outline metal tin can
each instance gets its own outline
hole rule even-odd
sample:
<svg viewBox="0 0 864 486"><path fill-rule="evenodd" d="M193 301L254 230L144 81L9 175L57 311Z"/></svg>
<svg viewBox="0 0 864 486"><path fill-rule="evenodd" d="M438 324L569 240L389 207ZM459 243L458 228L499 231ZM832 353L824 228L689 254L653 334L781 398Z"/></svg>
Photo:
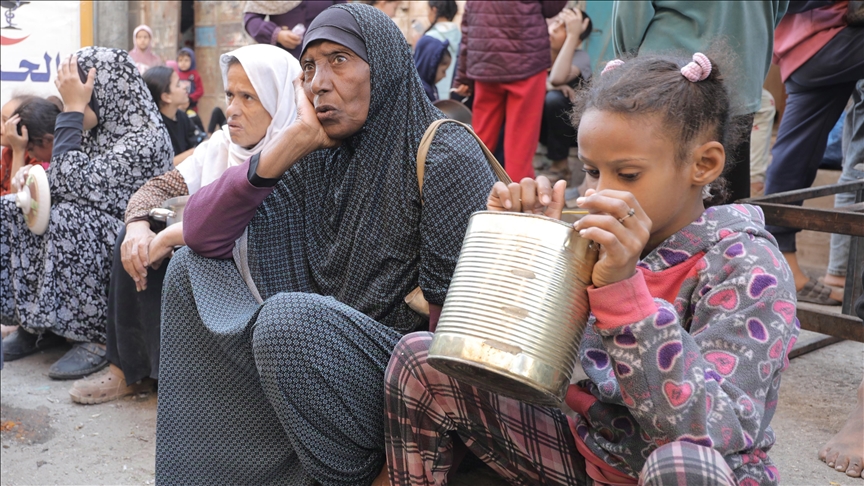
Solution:
<svg viewBox="0 0 864 486"><path fill-rule="evenodd" d="M434 368L467 384L529 403L556 406L562 402L578 359L578 350L589 314L587 290L598 255L597 244L580 237L569 224L543 216L518 213L481 211L473 214L469 222L460 255L428 356L428 363Z"/></svg>

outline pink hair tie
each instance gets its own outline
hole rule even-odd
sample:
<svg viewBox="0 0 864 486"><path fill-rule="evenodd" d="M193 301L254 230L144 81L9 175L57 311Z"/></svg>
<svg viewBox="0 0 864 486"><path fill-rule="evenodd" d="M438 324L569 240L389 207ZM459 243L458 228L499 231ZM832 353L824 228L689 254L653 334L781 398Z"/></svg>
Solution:
<svg viewBox="0 0 864 486"><path fill-rule="evenodd" d="M712 70L712 66L710 60L704 54L696 52L693 56L693 61L684 66L681 70L682 75L690 81L692 82L696 82L704 80L709 76Z"/></svg>
<svg viewBox="0 0 864 486"><path fill-rule="evenodd" d="M605 66L601 73L601 76L612 70L616 69L624 64L624 61L623 61L619 59L615 59L610 61L605 65Z"/></svg>

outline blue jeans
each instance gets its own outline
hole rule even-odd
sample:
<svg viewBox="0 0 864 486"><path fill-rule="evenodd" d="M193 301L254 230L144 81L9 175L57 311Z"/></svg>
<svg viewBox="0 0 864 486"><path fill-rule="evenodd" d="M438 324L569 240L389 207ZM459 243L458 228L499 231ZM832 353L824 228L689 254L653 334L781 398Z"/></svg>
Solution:
<svg viewBox="0 0 864 486"><path fill-rule="evenodd" d="M838 181L841 183L864 179L864 80L859 80L853 93L853 106L847 112L844 124L842 143L844 156L842 173ZM833 275L844 276L847 272L849 250L851 242L851 236L832 234L829 260L828 273ZM835 199L835 207L849 206L855 202L855 192L836 194Z"/></svg>

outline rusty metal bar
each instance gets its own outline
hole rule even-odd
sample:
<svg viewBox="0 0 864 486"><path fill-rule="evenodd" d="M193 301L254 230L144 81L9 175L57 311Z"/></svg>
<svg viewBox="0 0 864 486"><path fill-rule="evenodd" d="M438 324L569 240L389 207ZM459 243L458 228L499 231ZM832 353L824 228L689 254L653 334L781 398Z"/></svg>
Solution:
<svg viewBox="0 0 864 486"><path fill-rule="evenodd" d="M759 202L755 201L751 203L760 206L765 214L766 224L791 228L856 236L864 236L864 213L851 212L792 206L781 204Z"/></svg>
<svg viewBox="0 0 864 486"><path fill-rule="evenodd" d="M817 341L794 349L789 353L788 358L792 359L824 347L843 341L843 339L836 337L828 337Z"/></svg>
<svg viewBox="0 0 864 486"><path fill-rule="evenodd" d="M856 317L837 313L826 313L817 306L805 303L799 303L797 309L797 316L801 324L802 329L858 342L864 342L864 322L860 319Z"/></svg>
<svg viewBox="0 0 864 486"><path fill-rule="evenodd" d="M852 181L854 182L842 183L790 191L741 200L738 202L751 204L768 203L783 204L796 202L804 200L832 195L845 192L852 192L864 190L864 181Z"/></svg>

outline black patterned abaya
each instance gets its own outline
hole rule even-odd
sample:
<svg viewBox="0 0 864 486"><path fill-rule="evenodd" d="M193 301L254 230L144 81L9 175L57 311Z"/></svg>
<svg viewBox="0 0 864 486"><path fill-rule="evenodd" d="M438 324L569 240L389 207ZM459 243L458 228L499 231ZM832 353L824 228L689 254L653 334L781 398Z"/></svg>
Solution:
<svg viewBox="0 0 864 486"><path fill-rule="evenodd" d="M494 178L476 141L459 127L443 126L428 155L422 207L416 177L416 151L428 124L444 116L429 103L417 75L408 44L394 23L376 8L351 3L332 7L344 9L356 19L366 48L371 75L371 103L366 125L338 148L316 151L294 165L260 206L248 227L249 270L264 302L259 305L231 261L201 258L186 248L174 255L165 281L157 438L157 482L164 484L283 484L368 485L384 464L384 373L391 351L403 333L426 327L426 321L407 307L402 298L419 284L429 302L442 305L471 212L483 209Z"/></svg>
<svg viewBox="0 0 864 486"><path fill-rule="evenodd" d="M31 332L49 331L74 341L104 343L108 287L114 243L120 230L127 201L136 190L148 180L169 170L172 165L172 149L170 139L150 94L127 52L117 49L86 47L77 52L79 66L86 73L92 67L97 69L93 92L99 123L95 129L83 133L80 145L62 153L55 149L48 172L52 201L49 225L45 235L37 236L29 231L20 210L15 206L13 194L0 199L3 227L0 231L0 320L4 324L21 326Z"/></svg>

